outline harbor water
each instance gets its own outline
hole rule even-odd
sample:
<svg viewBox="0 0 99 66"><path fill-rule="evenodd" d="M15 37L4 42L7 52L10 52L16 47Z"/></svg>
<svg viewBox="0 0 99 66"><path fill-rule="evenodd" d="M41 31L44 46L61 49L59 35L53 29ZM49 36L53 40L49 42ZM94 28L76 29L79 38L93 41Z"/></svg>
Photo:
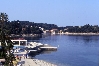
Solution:
<svg viewBox="0 0 99 66"><path fill-rule="evenodd" d="M35 58L42 60L44 60L58 65L59 66L99 66L99 36L76 36L60 35L53 35L49 36L43 37L37 40L29 40L27 41L32 41L39 42L45 44L49 44L53 46L57 46L58 47L57 51L51 52L52 51L45 52L41 54L35 56Z"/></svg>

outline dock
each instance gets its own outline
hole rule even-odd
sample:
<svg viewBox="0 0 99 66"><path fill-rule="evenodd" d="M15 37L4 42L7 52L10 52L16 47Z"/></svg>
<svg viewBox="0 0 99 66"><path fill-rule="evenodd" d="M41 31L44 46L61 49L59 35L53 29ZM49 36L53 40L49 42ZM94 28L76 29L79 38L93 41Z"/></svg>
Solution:
<svg viewBox="0 0 99 66"><path fill-rule="evenodd" d="M22 56L22 57L19 63L18 66L21 66L22 65L22 66L57 66L57 65L42 60L35 59L28 57L28 55L31 55L31 54L35 56L36 55L40 53L43 52L43 49L44 51L56 51L57 50L57 47L53 47L47 44L37 43L36 42L31 42L31 43L27 44L27 40L12 40L13 43L14 43L14 46L16 46L17 48L13 50L16 50L19 49L19 51L16 52L14 52L14 55L19 55L19 56ZM20 52L20 48L18 48L18 47L20 47L20 46L24 46L23 50L24 49L24 51ZM26 56L27 58L25 58ZM27 54L29 54L27 55ZM17 46L18 46L18 47ZM23 55L23 56L22 55Z"/></svg>
<svg viewBox="0 0 99 66"><path fill-rule="evenodd" d="M57 47L40 47L41 50L49 51L53 51L57 50Z"/></svg>

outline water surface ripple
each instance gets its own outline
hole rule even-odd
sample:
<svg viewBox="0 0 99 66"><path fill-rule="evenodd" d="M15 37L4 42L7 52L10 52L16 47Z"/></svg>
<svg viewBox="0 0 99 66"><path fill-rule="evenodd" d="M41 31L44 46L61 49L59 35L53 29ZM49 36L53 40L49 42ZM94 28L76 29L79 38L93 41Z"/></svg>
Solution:
<svg viewBox="0 0 99 66"><path fill-rule="evenodd" d="M99 36L76 36L60 35L52 35L50 36L44 37L39 40L35 40L35 41L40 42L45 44L49 44L53 46L58 46L59 44L58 50L55 52L50 53L49 51L49 53L37 55L36 58L47 61L53 63L57 64L59 66L99 66Z"/></svg>

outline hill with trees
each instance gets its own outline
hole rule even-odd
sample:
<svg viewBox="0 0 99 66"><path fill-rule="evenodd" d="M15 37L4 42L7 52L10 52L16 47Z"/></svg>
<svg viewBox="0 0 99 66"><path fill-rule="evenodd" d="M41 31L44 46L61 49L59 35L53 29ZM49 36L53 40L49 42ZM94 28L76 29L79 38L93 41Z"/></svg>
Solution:
<svg viewBox="0 0 99 66"><path fill-rule="evenodd" d="M65 32L76 33L99 33L99 26L97 25L92 26L92 25L87 24L83 26L72 26L68 28L69 27L64 27L68 30L65 30Z"/></svg>
<svg viewBox="0 0 99 66"><path fill-rule="evenodd" d="M16 35L29 34L42 34L43 32L44 31L40 28L44 28L42 29L47 30L57 29L59 33L60 29L61 30L65 33L65 32L74 33L99 33L99 26L97 25L92 26L92 25L87 24L83 26L73 26L59 27L57 25L53 24L41 23L37 23L26 21L22 21L16 20L18 21L10 21L12 22L9 21L5 23L4 27L6 30L4 31L6 31L8 35L15 34Z"/></svg>

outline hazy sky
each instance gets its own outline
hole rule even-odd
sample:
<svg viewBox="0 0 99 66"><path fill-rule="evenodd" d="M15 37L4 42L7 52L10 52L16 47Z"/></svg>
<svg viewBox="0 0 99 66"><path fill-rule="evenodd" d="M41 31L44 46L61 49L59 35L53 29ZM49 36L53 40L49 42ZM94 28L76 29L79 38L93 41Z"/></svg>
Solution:
<svg viewBox="0 0 99 66"><path fill-rule="evenodd" d="M79 26L87 24L94 25L99 25L99 0L0 0L0 12L3 12L8 14L10 22L11 21L16 20L20 20L33 22L38 23L42 23L55 24L59 26L77 26L75 25Z"/></svg>

